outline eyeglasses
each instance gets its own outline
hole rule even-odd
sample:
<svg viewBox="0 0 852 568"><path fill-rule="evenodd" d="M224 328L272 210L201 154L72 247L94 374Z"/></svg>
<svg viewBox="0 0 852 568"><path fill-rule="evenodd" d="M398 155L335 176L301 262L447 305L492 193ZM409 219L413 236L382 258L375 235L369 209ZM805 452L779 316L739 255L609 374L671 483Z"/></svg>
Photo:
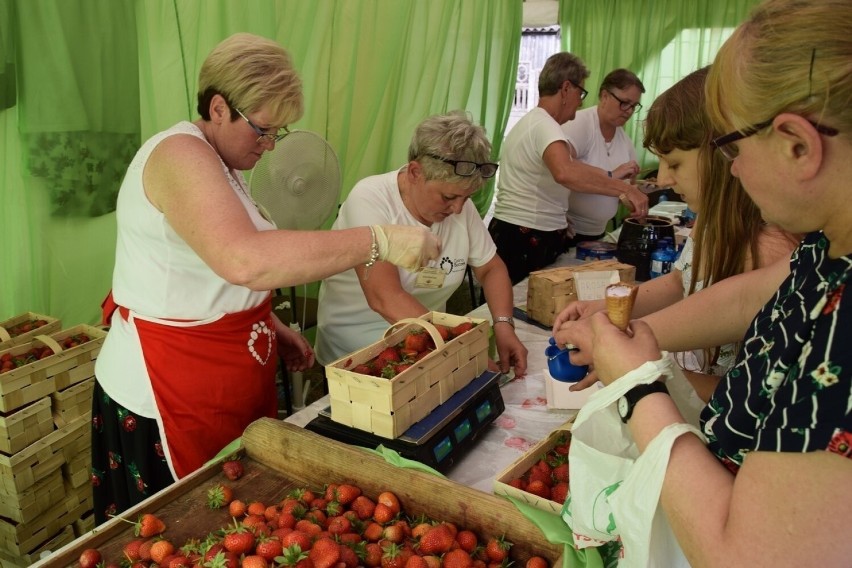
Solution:
<svg viewBox="0 0 852 568"><path fill-rule="evenodd" d="M584 100L587 96L589 92L577 83L570 79L567 79L567 81L580 91L580 101Z"/></svg>
<svg viewBox="0 0 852 568"><path fill-rule="evenodd" d="M731 161L738 157L739 151L738 146L735 142L751 136L764 129L770 126L774 120L774 116L772 119L756 124L741 131L735 131L713 139L711 143L716 147L725 158ZM822 125L813 121L806 119L820 133L827 136L835 136L839 134L839 130L832 127Z"/></svg>
<svg viewBox="0 0 852 568"><path fill-rule="evenodd" d="M606 90L619 104L620 110L625 111L637 111L642 108L642 104L638 102L632 103L628 100L623 100L610 90L606 89Z"/></svg>
<svg viewBox="0 0 852 568"><path fill-rule="evenodd" d="M283 139L289 132L285 126L284 133L268 133L248 119L240 110L235 107L232 108L242 117L255 132L258 136L257 143L264 141L275 143Z"/></svg>
<svg viewBox="0 0 852 568"><path fill-rule="evenodd" d="M428 157L453 165L455 174L464 177L469 177L474 175L477 170L479 170L481 177L485 179L493 177L496 173L498 168L498 164L488 162L484 163L480 163L469 161L457 160L453 160L431 154L426 154Z"/></svg>

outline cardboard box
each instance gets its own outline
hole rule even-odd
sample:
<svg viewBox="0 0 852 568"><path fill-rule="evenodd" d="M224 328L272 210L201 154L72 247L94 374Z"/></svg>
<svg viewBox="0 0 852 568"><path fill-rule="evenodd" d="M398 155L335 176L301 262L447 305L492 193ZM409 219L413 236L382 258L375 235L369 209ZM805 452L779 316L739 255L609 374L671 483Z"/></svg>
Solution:
<svg viewBox="0 0 852 568"><path fill-rule="evenodd" d="M546 454L558 444L566 439L570 440L572 421L569 421L555 429L546 439L542 440L535 445L526 453L511 464L494 479L492 490L495 495L502 496L509 496L541 510L561 516L562 504L538 496L519 489L509 484L513 479L521 477Z"/></svg>
<svg viewBox="0 0 852 568"><path fill-rule="evenodd" d="M541 270L530 273L529 279L526 311L529 318L548 326L552 325L557 315L569 304L578 299L576 286L573 277L576 272L597 271L618 271L620 281L634 283L636 270L633 265L621 263L613 259L588 262L580 265Z"/></svg>
<svg viewBox="0 0 852 568"><path fill-rule="evenodd" d="M331 406L331 416L334 421L391 439L399 436L487 369L490 326L487 320L434 312L429 312L417 320L453 327L468 321L476 325L471 330L445 343L433 326L411 323L389 329L384 339L327 365L326 370ZM388 346L398 345L412 330L427 329L438 347L433 352L391 379L355 373L351 369L372 359Z"/></svg>

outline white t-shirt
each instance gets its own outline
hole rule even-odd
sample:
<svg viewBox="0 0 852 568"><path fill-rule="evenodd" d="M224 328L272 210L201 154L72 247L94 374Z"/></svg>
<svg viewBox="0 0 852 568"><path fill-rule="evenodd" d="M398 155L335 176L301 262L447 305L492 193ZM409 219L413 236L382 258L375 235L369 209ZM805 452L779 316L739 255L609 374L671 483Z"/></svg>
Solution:
<svg viewBox="0 0 852 568"><path fill-rule="evenodd" d="M597 106L578 111L574 119L561 126L566 138L576 150L578 161L609 171L629 161L636 161L636 152L632 141L621 127L616 128L615 135L608 146L601 132ZM568 216L578 234L595 235L605 232L608 221L615 216L619 204L618 197L572 191L569 198Z"/></svg>
<svg viewBox="0 0 852 568"><path fill-rule="evenodd" d="M537 106L520 119L507 135L502 148L494 217L513 224L544 231L563 230L567 225L565 214L568 208L569 190L555 181L543 160L544 151L553 142L566 140L561 127L544 109Z"/></svg>
<svg viewBox="0 0 852 568"><path fill-rule="evenodd" d="M318 300L318 323L315 349L317 360L325 365L379 340L389 325L386 320L370 308L354 269L326 278L321 285ZM440 238L442 245L441 259L430 262L429 266L440 268L447 275L441 288L419 288L415 286L417 274L399 268L399 275L402 287L431 311L444 311L448 299L463 281L467 264L478 268L494 258L496 248L472 201L467 200L460 214L450 216L429 228ZM341 207L333 228L341 229L370 225L394 225L424 226L408 210L402 201L397 180L398 170L369 177L357 183Z"/></svg>

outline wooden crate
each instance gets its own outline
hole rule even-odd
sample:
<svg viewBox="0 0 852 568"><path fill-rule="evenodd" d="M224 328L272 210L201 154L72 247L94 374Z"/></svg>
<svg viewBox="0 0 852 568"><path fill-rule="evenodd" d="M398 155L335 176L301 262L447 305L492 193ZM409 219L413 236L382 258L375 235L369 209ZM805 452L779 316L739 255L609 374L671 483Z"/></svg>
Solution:
<svg viewBox="0 0 852 568"><path fill-rule="evenodd" d="M63 478L61 470L55 470L29 488L18 494L10 495L3 495L0 501L0 516L19 523L32 523L58 503L64 500L66 496Z"/></svg>
<svg viewBox="0 0 852 568"><path fill-rule="evenodd" d="M445 343L432 325L409 323L389 329L384 339L325 366L331 403L331 414L334 421L391 439L396 438L487 369L490 326L487 320L430 312L416 319L451 327L467 322L476 324L471 330ZM411 331L425 328L433 335L436 345L443 345L392 379L388 379L355 373L351 369L370 360L387 347L399 344Z"/></svg>
<svg viewBox="0 0 852 568"><path fill-rule="evenodd" d="M92 407L92 396L95 380L93 376L62 390L58 390L50 395L53 418L57 427L61 427L91 411Z"/></svg>
<svg viewBox="0 0 852 568"><path fill-rule="evenodd" d="M49 336L42 335L22 344L0 351L0 356L8 354L14 357L24 355L33 348L49 347L54 350L55 354L0 374L0 412L7 413L48 396L56 390L54 367L61 362L61 347Z"/></svg>
<svg viewBox="0 0 852 568"><path fill-rule="evenodd" d="M5 551L0 547L0 567L5 568L28 568L37 562L43 557L48 557L53 552L72 542L75 537L73 527L69 525L61 529L59 533L35 548L32 552L18 556Z"/></svg>
<svg viewBox="0 0 852 568"><path fill-rule="evenodd" d="M494 480L492 490L495 495L504 496L509 496L534 507L561 516L562 505L553 501L538 496L509 485L510 481L520 477L526 472L548 452L566 437L570 440L572 420L560 426L545 439L540 441L527 452L504 469Z"/></svg>
<svg viewBox="0 0 852 568"><path fill-rule="evenodd" d="M573 277L576 272L617 270L621 281L631 283L635 282L635 274L636 268L632 265L621 263L613 259L588 262L580 265L547 269L532 272L529 276L527 301L526 310L528 317L550 327L559 313L569 304L578 299L577 292Z"/></svg>
<svg viewBox="0 0 852 568"><path fill-rule="evenodd" d="M75 536L80 537L95 528L95 517L93 511L88 511L79 519L73 522L72 524Z"/></svg>
<svg viewBox="0 0 852 568"><path fill-rule="evenodd" d="M0 322L0 351L31 341L37 335L47 335L59 331L61 327L61 322L59 319L33 312L27 312ZM27 332L21 333L13 337L9 334L11 329L20 324L31 321L37 321L42 319L46 324Z"/></svg>
<svg viewBox="0 0 852 568"><path fill-rule="evenodd" d="M61 450L65 461L62 466L63 478L70 483L72 487L77 488L84 484L89 485L91 478L91 427L78 428L70 432ZM91 408L80 419L91 425Z"/></svg>
<svg viewBox="0 0 852 568"><path fill-rule="evenodd" d="M54 430L53 419L52 421L50 398L45 397L32 404L8 414L0 413L0 452L9 455L13 454L42 438Z"/></svg>
<svg viewBox="0 0 852 568"><path fill-rule="evenodd" d="M53 472L60 470L65 461L64 448L78 440L84 432L89 433L90 421L86 416L81 418L51 433L20 451L10 456L0 453L0 497L19 495Z"/></svg>
<svg viewBox="0 0 852 568"><path fill-rule="evenodd" d="M104 524L36 564L37 568L75 566L81 552L88 548L98 548L107 562L120 562L124 544L133 539L133 526L124 520L135 520L143 513L156 513L168 527L163 535L177 545L191 538L200 538L233 522L226 510L211 510L206 506L205 491L215 483L226 482L232 485L236 494L253 501L275 503L294 488L307 487L319 490L329 483L356 483L368 497L375 499L382 491L391 490L398 496L405 513L412 518L422 514L435 519L445 520L474 531L483 538L504 535L513 545L509 553L515 566L523 566L529 557L537 554L543 556L554 566L558 564L563 545L549 543L537 526L506 500L418 470L395 467L376 454L332 440L285 422L264 418L250 424L242 437L245 474L235 482L226 481L220 463L211 463Z"/></svg>
<svg viewBox="0 0 852 568"><path fill-rule="evenodd" d="M31 523L15 523L0 517L0 549L8 555L22 557L27 555L32 556L37 551L46 550L45 543L53 539L56 534L66 530L70 531L71 541L74 537L72 523L80 518L88 511L92 509L92 502L81 502L74 509L68 510L69 502L67 499L59 502L40 515L37 520Z"/></svg>

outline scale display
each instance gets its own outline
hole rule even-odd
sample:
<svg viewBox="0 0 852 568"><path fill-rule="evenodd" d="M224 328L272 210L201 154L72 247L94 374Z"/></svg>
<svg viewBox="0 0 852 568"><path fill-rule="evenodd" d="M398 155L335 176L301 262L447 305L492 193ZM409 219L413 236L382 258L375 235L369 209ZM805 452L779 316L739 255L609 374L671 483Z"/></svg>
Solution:
<svg viewBox="0 0 852 568"><path fill-rule="evenodd" d="M505 407L500 390L499 380L502 374L486 371L451 397L422 420L414 424L397 439L389 439L377 436L371 433L335 422L331 418L330 408L323 409L317 417L306 425L307 429L336 440L351 444L372 448L382 445L396 451L405 458L418 461L444 473L474 444L480 432L502 413Z"/></svg>

